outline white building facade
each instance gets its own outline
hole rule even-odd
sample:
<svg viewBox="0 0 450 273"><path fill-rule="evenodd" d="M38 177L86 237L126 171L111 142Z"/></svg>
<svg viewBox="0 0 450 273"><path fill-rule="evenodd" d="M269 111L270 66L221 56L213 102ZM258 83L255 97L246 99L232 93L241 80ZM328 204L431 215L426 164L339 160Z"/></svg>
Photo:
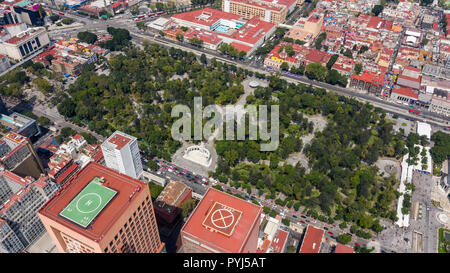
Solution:
<svg viewBox="0 0 450 273"><path fill-rule="evenodd" d="M143 170L137 139L136 137L131 136L119 131L115 131L109 138L103 142L101 146L106 165L108 167L116 170L120 172L129 176L137 179L139 177Z"/></svg>

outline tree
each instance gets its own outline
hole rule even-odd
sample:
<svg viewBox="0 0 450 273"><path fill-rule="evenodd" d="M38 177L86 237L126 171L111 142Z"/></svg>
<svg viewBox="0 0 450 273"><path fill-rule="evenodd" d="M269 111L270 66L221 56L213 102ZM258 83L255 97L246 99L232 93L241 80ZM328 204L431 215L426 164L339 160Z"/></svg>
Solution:
<svg viewBox="0 0 450 273"><path fill-rule="evenodd" d="M54 58L54 56L50 54L45 56L45 60L49 62L50 64Z"/></svg>
<svg viewBox="0 0 450 273"><path fill-rule="evenodd" d="M280 67L281 70L285 71L289 71L289 66L287 62L283 62Z"/></svg>
<svg viewBox="0 0 450 273"><path fill-rule="evenodd" d="M372 9L372 11L371 11L374 16L378 16L383 10L383 6L381 5L375 5Z"/></svg>
<svg viewBox="0 0 450 273"><path fill-rule="evenodd" d="M53 15L52 15L49 17L52 22L53 23L54 23L60 19L60 16L56 14L55 14Z"/></svg>
<svg viewBox="0 0 450 273"><path fill-rule="evenodd" d="M450 135L441 131L437 131L431 136L431 140L434 142L434 146L430 149L430 153L433 160L436 164L440 164L447 159L450 155Z"/></svg>
<svg viewBox="0 0 450 273"><path fill-rule="evenodd" d="M184 40L184 38L183 34L179 33L176 34L176 39L181 42L185 41Z"/></svg>
<svg viewBox="0 0 450 273"><path fill-rule="evenodd" d="M86 31L82 32L80 32L77 34L77 38L80 39L80 40L90 44L94 44L97 40L98 38L96 34Z"/></svg>
<svg viewBox="0 0 450 273"><path fill-rule="evenodd" d="M147 163L148 168L149 168L153 171L157 171L158 169L158 164L153 160L149 160Z"/></svg>
<svg viewBox="0 0 450 273"><path fill-rule="evenodd" d="M148 183L152 199L155 200L164 189L165 188L157 184L152 183ZM183 204L180 206L181 207Z"/></svg>
<svg viewBox="0 0 450 273"><path fill-rule="evenodd" d="M321 32L315 42L315 47L318 51L319 50L322 48L322 44L323 40L327 39L326 38L326 34L327 33L323 32L322 33Z"/></svg>
<svg viewBox="0 0 450 273"><path fill-rule="evenodd" d="M193 199L188 199L180 205L181 213L183 218L186 218L192 211L195 208L196 204L195 200Z"/></svg>
<svg viewBox="0 0 450 273"><path fill-rule="evenodd" d="M330 61L328 61L326 66L328 70L331 70L332 67L338 58L339 56L338 54L334 54L329 60Z"/></svg>
<svg viewBox="0 0 450 273"><path fill-rule="evenodd" d="M360 75L361 71L362 71L362 67L363 68L361 63L356 63L354 69L355 75Z"/></svg>
<svg viewBox="0 0 450 273"><path fill-rule="evenodd" d="M207 63L207 58L205 54L203 52L202 55L200 57L201 64L202 63L205 65L207 65L208 61Z"/></svg>
<svg viewBox="0 0 450 273"><path fill-rule="evenodd" d="M311 63L306 66L305 71L306 76L310 79L316 79L319 81L323 81L325 78L327 70L326 67L323 66L319 63Z"/></svg>
<svg viewBox="0 0 450 273"><path fill-rule="evenodd" d="M71 18L65 18L61 20L62 23L66 25L69 25L73 23L75 21Z"/></svg>
<svg viewBox="0 0 450 273"><path fill-rule="evenodd" d="M37 121L38 122L40 126L45 126L49 124L50 123L50 119L49 119L45 117L42 116L38 118Z"/></svg>
<svg viewBox="0 0 450 273"><path fill-rule="evenodd" d="M40 91L45 95L52 91L53 87L52 86L46 79L40 77L33 80L33 84L35 84L39 91Z"/></svg>
<svg viewBox="0 0 450 273"><path fill-rule="evenodd" d="M366 228L366 229L371 227L373 223L373 219L372 216L368 215L363 215L359 220L359 225L364 228Z"/></svg>
<svg viewBox="0 0 450 273"><path fill-rule="evenodd" d="M333 70L328 71L325 81L330 84L334 85L340 82L341 78L341 76L339 72L338 73L335 69L331 69Z"/></svg>
<svg viewBox="0 0 450 273"><path fill-rule="evenodd" d="M145 22L143 21L137 21L136 23L136 27L141 30L145 30L146 29Z"/></svg>
<svg viewBox="0 0 450 273"><path fill-rule="evenodd" d="M373 223L373 224L371 228L371 229L377 233L381 232L383 229L383 228L380 223L378 219Z"/></svg>
<svg viewBox="0 0 450 273"><path fill-rule="evenodd" d="M57 107L58 111L61 115L71 118L69 117L73 117L75 115L75 111L76 105L71 99L64 99Z"/></svg>
<svg viewBox="0 0 450 273"><path fill-rule="evenodd" d="M359 50L358 53L361 54L365 52L369 49L366 45L362 45Z"/></svg>
<svg viewBox="0 0 450 273"><path fill-rule="evenodd" d="M336 240L340 243L346 245L344 244L348 244L352 239L352 236L348 234L344 234L346 233L339 235Z"/></svg>
<svg viewBox="0 0 450 273"><path fill-rule="evenodd" d="M353 54L351 50L347 49L346 50L343 54L345 56L349 58L353 58Z"/></svg>

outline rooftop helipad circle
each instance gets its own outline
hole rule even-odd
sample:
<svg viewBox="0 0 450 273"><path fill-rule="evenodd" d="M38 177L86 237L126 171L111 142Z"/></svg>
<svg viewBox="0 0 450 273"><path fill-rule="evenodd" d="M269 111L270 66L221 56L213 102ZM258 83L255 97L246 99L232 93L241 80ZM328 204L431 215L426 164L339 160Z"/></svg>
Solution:
<svg viewBox="0 0 450 273"><path fill-rule="evenodd" d="M79 212L84 213L90 213L96 210L100 207L102 203L102 199L100 195L96 193L88 193L80 197L76 203L76 208Z"/></svg>
<svg viewBox="0 0 450 273"><path fill-rule="evenodd" d="M225 209L218 209L212 213L211 218L211 223L216 227L222 229L230 227L234 222L234 217L233 213L229 210Z"/></svg>

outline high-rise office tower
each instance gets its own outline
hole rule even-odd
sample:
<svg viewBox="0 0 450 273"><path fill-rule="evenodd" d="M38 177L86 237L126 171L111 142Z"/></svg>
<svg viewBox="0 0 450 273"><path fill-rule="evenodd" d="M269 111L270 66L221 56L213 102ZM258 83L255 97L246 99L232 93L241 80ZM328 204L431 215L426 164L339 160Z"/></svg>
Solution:
<svg viewBox="0 0 450 273"><path fill-rule="evenodd" d="M122 252L139 253L158 253L163 251L164 245L160 239L149 188L145 183L94 162L90 162L67 182L38 212L39 217L58 248L59 252L80 253L118 253Z"/></svg>
<svg viewBox="0 0 450 273"><path fill-rule="evenodd" d="M137 179L143 170L137 138L131 136L119 131L115 131L109 138L103 142L101 146L105 161L107 167L111 168L129 176Z"/></svg>

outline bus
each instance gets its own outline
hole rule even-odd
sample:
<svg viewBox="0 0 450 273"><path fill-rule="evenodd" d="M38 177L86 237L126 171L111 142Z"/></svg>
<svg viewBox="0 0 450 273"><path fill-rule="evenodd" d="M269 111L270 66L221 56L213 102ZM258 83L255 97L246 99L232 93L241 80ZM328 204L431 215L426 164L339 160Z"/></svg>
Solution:
<svg viewBox="0 0 450 273"><path fill-rule="evenodd" d="M413 114L419 115L420 113L420 111L412 109L409 109L409 112Z"/></svg>

